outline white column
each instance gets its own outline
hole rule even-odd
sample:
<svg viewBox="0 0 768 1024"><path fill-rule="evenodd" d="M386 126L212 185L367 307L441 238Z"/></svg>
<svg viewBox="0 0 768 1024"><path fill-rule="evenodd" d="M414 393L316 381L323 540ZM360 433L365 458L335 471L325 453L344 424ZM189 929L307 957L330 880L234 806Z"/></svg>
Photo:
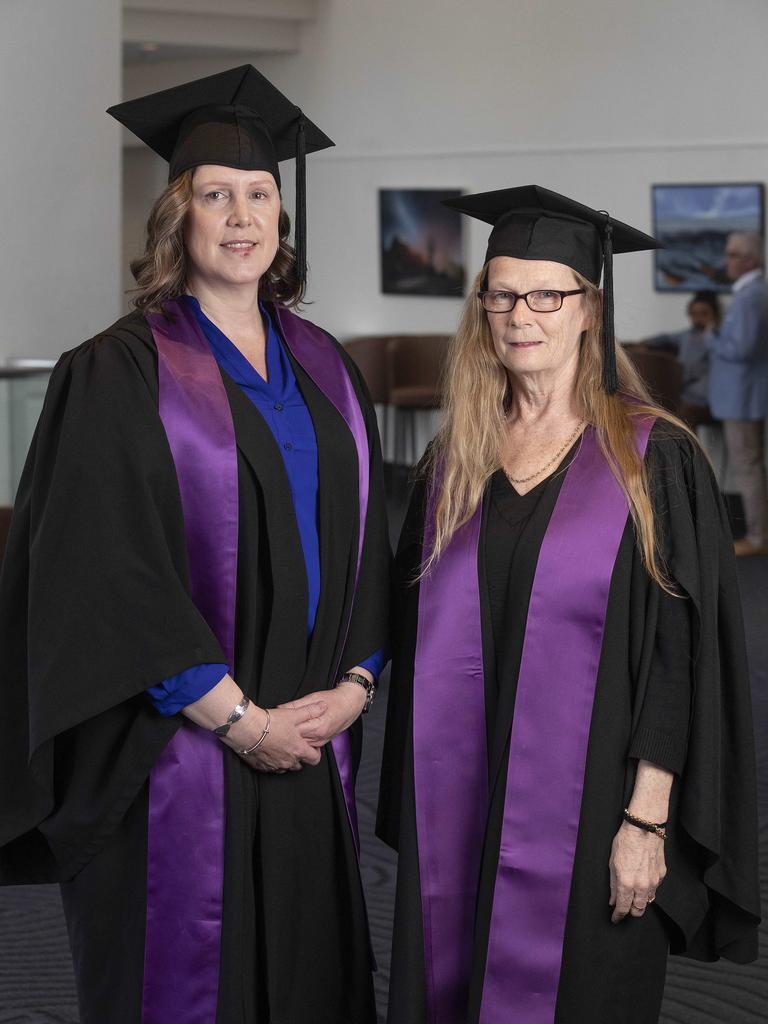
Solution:
<svg viewBox="0 0 768 1024"><path fill-rule="evenodd" d="M0 16L0 187L0 359L12 356L55 357L107 326L120 314L120 136L117 124L103 112L108 106L121 100L121 0L3 0Z"/></svg>

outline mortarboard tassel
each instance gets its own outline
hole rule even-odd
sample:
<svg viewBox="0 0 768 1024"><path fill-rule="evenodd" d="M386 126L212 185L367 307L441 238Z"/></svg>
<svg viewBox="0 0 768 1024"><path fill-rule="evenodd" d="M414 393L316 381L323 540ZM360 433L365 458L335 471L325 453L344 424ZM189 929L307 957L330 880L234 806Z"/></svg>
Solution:
<svg viewBox="0 0 768 1024"><path fill-rule="evenodd" d="M606 213L606 221L604 229L603 252L604 257L603 276L603 387L610 396L618 391L618 379L615 352L614 313L613 265L613 228L610 218Z"/></svg>
<svg viewBox="0 0 768 1024"><path fill-rule="evenodd" d="M300 114L296 138L296 208L294 232L294 245L298 278L301 283L305 283L307 278L306 229L306 150L305 121L304 115Z"/></svg>

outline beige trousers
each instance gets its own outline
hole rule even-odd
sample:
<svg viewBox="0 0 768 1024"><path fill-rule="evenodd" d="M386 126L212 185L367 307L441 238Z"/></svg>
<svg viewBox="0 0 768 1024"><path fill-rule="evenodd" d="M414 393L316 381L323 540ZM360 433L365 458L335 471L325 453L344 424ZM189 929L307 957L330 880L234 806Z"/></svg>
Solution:
<svg viewBox="0 0 768 1024"><path fill-rule="evenodd" d="M724 420L724 434L735 487L741 493L744 506L747 530L747 539L756 546L768 546L768 487L766 481L765 450L765 420Z"/></svg>

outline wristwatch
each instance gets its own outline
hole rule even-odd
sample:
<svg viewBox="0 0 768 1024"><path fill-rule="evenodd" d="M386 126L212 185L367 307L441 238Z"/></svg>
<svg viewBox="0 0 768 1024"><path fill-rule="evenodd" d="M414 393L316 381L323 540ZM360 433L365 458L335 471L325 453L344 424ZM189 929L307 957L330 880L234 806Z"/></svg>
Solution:
<svg viewBox="0 0 768 1024"><path fill-rule="evenodd" d="M377 688L376 684L361 674L353 672L345 672L336 683L337 687L340 683L349 681L357 683L365 689L366 693L366 701L361 714L367 713L370 709L373 703Z"/></svg>

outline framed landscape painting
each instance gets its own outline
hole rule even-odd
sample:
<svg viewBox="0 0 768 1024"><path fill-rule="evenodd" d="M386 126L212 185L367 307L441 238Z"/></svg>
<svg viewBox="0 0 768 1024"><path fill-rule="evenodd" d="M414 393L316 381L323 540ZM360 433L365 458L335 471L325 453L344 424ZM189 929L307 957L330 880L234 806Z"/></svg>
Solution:
<svg viewBox="0 0 768 1024"><path fill-rule="evenodd" d="M441 201L460 196L462 190L412 189L380 189L379 194L381 289L384 294L419 296L462 297L464 290L465 271L463 257L463 219L458 213L443 206Z"/></svg>
<svg viewBox="0 0 768 1024"><path fill-rule="evenodd" d="M735 183L731 184L665 184L652 186L654 234L666 247L655 251L654 281L656 290L684 292L701 290L730 291L730 283L725 275L724 252L727 235L735 231L746 231L764 234L764 187L762 183Z"/></svg>

